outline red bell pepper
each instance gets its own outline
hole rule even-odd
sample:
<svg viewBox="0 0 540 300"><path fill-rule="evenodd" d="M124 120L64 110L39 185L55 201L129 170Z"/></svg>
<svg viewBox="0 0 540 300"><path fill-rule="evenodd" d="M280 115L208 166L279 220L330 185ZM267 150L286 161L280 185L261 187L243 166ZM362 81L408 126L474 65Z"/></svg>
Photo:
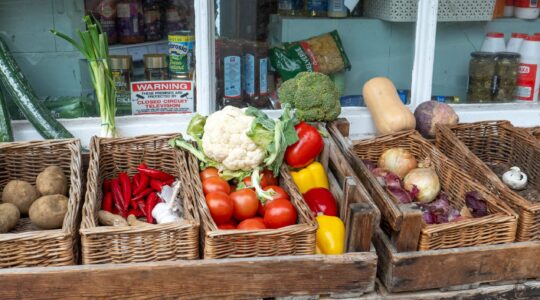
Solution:
<svg viewBox="0 0 540 300"><path fill-rule="evenodd" d="M300 122L295 128L299 138L297 142L287 148L285 154L285 160L288 165L294 168L302 168L308 165L315 160L318 155L320 154L324 147L324 142L322 137L316 128L304 122Z"/></svg>
<svg viewBox="0 0 540 300"><path fill-rule="evenodd" d="M304 199L314 214L317 215L320 213L327 216L337 216L337 206L336 201L331 193L328 189L324 188L314 188L303 194Z"/></svg>
<svg viewBox="0 0 540 300"><path fill-rule="evenodd" d="M113 209L113 194L111 191L107 191L109 192L106 192L103 198L102 205L102 209L104 210L112 213Z"/></svg>
<svg viewBox="0 0 540 300"><path fill-rule="evenodd" d="M119 175L118 179L119 179L122 190L122 194L124 199L125 205L123 206L127 209L131 201L131 195L132 191L131 188L131 182L130 178L128 174L124 172L120 172Z"/></svg>
<svg viewBox="0 0 540 300"><path fill-rule="evenodd" d="M171 175L161 171L149 168L146 168L139 166L138 171L142 174L147 176L153 179L156 179L162 181L167 181L175 178Z"/></svg>
<svg viewBox="0 0 540 300"><path fill-rule="evenodd" d="M146 208L145 206L147 222L153 225L154 221L152 214L152 211L153 209L157 204L159 200L159 198L156 193L150 193L152 194L148 195L146 202Z"/></svg>

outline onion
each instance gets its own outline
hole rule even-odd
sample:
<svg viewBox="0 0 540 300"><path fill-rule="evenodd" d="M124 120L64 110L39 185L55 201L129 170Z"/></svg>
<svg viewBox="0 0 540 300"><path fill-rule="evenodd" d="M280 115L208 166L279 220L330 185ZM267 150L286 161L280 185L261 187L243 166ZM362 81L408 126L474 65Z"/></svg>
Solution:
<svg viewBox="0 0 540 300"><path fill-rule="evenodd" d="M416 198L419 202L424 203L430 202L434 200L439 193L441 188L439 179L434 169L430 167L425 168L417 168L412 170L405 176L404 181L404 187L407 191L412 192L417 188L418 192Z"/></svg>
<svg viewBox="0 0 540 300"><path fill-rule="evenodd" d="M378 163L378 168L383 168L396 174L402 179L408 172L417 167L417 161L413 155L407 150L403 148L392 148L385 151L380 157Z"/></svg>

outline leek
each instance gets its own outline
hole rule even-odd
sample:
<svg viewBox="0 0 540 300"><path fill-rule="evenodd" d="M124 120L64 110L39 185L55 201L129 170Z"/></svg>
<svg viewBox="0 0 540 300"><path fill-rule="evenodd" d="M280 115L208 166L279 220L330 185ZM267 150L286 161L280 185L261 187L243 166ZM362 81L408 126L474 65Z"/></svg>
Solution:
<svg viewBox="0 0 540 300"><path fill-rule="evenodd" d="M109 54L107 34L103 32L101 26L98 21L89 16L85 16L83 20L87 28L85 31L77 30L80 39L80 43L74 42L76 41L66 35L51 28L51 33L65 40L74 46L85 57L88 62L89 66L90 75L99 105L101 122L101 137L117 137L115 121L116 105L116 89L109 65Z"/></svg>

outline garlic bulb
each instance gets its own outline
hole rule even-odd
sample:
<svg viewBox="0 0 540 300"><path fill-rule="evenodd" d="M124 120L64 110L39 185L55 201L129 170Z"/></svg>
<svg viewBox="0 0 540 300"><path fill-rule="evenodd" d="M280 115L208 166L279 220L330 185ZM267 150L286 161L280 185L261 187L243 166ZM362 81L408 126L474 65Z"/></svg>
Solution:
<svg viewBox="0 0 540 300"><path fill-rule="evenodd" d="M502 177L502 181L509 187L514 190L522 190L526 187L528 179L526 174L521 171L519 167L513 166L515 167L511 167L509 171L505 172Z"/></svg>

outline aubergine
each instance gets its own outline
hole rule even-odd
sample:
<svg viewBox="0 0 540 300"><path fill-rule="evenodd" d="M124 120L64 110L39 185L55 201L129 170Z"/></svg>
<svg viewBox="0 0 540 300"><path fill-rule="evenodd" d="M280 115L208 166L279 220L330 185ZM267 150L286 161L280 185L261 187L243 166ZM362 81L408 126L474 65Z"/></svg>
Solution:
<svg viewBox="0 0 540 300"><path fill-rule="evenodd" d="M0 80L3 84L7 93L24 115L32 124L42 137L49 139L55 139L72 138L73 136L62 124L57 121L39 100L28 81L17 64L4 41L0 37Z"/></svg>

